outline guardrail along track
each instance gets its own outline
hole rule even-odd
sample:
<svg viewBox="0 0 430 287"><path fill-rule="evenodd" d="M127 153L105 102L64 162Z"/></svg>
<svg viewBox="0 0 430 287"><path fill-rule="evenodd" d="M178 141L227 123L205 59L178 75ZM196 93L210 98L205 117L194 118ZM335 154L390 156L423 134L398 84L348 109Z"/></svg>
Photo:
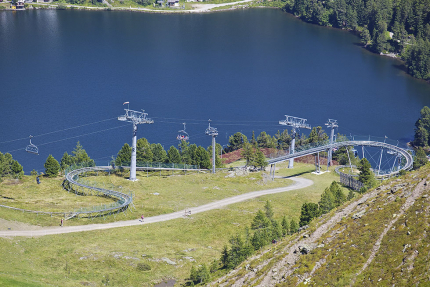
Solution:
<svg viewBox="0 0 430 287"><path fill-rule="evenodd" d="M76 193L81 193L86 194L90 193L101 194L107 197L116 199L117 201L109 205L96 206L88 208L82 208L69 213L69 218L81 215L82 214L90 215L95 214L108 214L125 210L132 204L132 195L111 189L100 187L94 184L80 180L80 175L85 173L94 172L108 172L113 168L106 166L98 166L94 167L87 167L79 168L66 172L66 179L63 185L68 191L72 190Z"/></svg>
<svg viewBox="0 0 430 287"><path fill-rule="evenodd" d="M396 171L393 171L387 174L384 174L384 176L388 176L396 174L400 172L400 170L408 170L412 168L413 164L413 156L407 150L394 145L382 142L376 141L346 140L348 141L342 141L331 144L325 144L300 151L290 154L282 156L268 160L268 163L271 165L292 159L302 157L304 156L326 151L333 147L338 149L342 147L353 146L366 146L389 149L393 151L405 159L405 163L401 169Z"/></svg>

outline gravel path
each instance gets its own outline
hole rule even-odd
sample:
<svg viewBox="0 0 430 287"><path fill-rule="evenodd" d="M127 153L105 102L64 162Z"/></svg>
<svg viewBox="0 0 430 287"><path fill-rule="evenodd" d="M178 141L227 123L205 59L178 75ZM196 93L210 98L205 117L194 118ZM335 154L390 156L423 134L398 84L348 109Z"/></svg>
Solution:
<svg viewBox="0 0 430 287"><path fill-rule="evenodd" d="M16 231L12 230L4 231L0 231L0 237L6 237L25 236L29 237L59 234L88 231L121 227L132 226L161 222L184 217L185 213L185 209L177 212L150 217L147 217L143 223L137 219L135 220L121 221L103 224L94 224L77 226L57 227L50 227L45 229L35 230L26 230ZM299 177L289 177L294 183L289 186L280 188L257 191L252 192L224 199L189 209L194 214L221 208L228 205L265 195L278 193L305 188L313 184L312 180Z"/></svg>

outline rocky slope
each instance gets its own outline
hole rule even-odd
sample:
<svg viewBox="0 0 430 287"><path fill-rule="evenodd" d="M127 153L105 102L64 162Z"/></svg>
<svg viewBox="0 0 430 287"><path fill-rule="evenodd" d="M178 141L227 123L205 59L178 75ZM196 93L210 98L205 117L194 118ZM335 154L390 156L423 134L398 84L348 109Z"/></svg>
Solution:
<svg viewBox="0 0 430 287"><path fill-rule="evenodd" d="M430 240L428 236L430 213L430 167L426 166L417 171L409 173L399 178L386 181L377 188L357 197L339 208L313 221L308 228L263 250L212 284L212 286L295 286L300 285L325 286L413 286L430 284Z"/></svg>

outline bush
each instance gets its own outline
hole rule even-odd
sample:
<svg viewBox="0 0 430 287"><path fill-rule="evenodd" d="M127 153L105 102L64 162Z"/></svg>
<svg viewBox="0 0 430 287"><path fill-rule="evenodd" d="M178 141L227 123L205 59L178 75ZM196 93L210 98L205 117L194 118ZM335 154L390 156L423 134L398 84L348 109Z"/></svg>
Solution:
<svg viewBox="0 0 430 287"><path fill-rule="evenodd" d="M147 271L151 270L151 266L149 264L145 263L138 263L137 266L137 270L140 271Z"/></svg>
<svg viewBox="0 0 430 287"><path fill-rule="evenodd" d="M367 188L364 186L360 188L359 193L363 194L367 192Z"/></svg>

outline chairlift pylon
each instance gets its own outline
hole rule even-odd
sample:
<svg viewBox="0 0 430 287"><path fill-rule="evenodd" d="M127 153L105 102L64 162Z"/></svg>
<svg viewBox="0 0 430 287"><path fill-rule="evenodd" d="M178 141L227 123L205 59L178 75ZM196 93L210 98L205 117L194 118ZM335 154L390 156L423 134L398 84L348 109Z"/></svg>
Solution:
<svg viewBox="0 0 430 287"><path fill-rule="evenodd" d="M186 123L183 123L184 127L184 129L178 131L177 140L182 141L187 141L189 140L189 136L187 132L185 131L186 129Z"/></svg>
<svg viewBox="0 0 430 287"><path fill-rule="evenodd" d="M26 152L34 154L39 155L38 148L36 145L32 144L31 139L33 136L30 135L29 137L30 139L30 143L25 149Z"/></svg>

